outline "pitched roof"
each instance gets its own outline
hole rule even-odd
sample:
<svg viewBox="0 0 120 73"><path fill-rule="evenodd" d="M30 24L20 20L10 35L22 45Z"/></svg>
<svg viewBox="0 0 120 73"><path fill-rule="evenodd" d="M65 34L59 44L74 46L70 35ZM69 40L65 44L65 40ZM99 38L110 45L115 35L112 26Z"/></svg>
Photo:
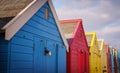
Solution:
<svg viewBox="0 0 120 73"><path fill-rule="evenodd" d="M53 5L51 0L33 0L35 1L33 1L19 13L16 15L18 16L16 16L1 29L4 30L5 30L5 38L6 40L10 40L16 33L17 32L18 32L23 25L38 11L44 4L48 1L48 3L51 9L51 13L52 12L55 19L55 21L57 25L57 27L59 31L64 44L66 46L66 50L69 51L68 49L68 45L67 41L64 37L64 35L59 25L59 21L57 15L55 11L55 9Z"/></svg>
<svg viewBox="0 0 120 73"><path fill-rule="evenodd" d="M21 11L29 4L34 0L1 0L0 3L0 29L5 25L11 20Z"/></svg>
<svg viewBox="0 0 120 73"><path fill-rule="evenodd" d="M106 53L110 53L110 51L109 44L105 44Z"/></svg>
<svg viewBox="0 0 120 73"><path fill-rule="evenodd" d="M7 17L11 17L15 16L22 10L30 3L34 0L1 0L0 3L0 18Z"/></svg>
<svg viewBox="0 0 120 73"><path fill-rule="evenodd" d="M96 36L96 33L94 32L87 32L85 33L88 44L88 46L93 46L94 40Z"/></svg>
<svg viewBox="0 0 120 73"><path fill-rule="evenodd" d="M102 39L98 39L98 45L100 50L105 49L103 48L104 44L104 40Z"/></svg>
<svg viewBox="0 0 120 73"><path fill-rule="evenodd" d="M66 38L70 38L71 37L72 39L72 36L75 30L75 27L76 29L78 25L79 27L79 23L83 21L80 19L72 19L70 20L61 20L60 23L62 25L60 25L62 29L65 34Z"/></svg>

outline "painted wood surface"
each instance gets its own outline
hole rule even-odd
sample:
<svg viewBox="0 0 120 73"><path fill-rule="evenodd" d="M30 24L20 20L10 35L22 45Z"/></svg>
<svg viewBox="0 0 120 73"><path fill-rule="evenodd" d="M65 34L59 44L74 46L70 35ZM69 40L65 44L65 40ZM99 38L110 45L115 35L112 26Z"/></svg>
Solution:
<svg viewBox="0 0 120 73"><path fill-rule="evenodd" d="M90 68L89 66L90 70L89 68L90 73L101 73L101 69L100 65L101 67L100 62L100 53L97 40L96 33L94 32L86 32L85 34L86 36L89 48L90 55L89 56L89 64Z"/></svg>
<svg viewBox="0 0 120 73"><path fill-rule="evenodd" d="M98 39L98 44L100 52L101 58L100 56L101 62L101 73L107 73L108 72L107 69L107 57L106 50L104 44L104 40L102 39Z"/></svg>
<svg viewBox="0 0 120 73"><path fill-rule="evenodd" d="M0 73L7 73L7 65L8 59L7 61L8 57L8 41L5 41L4 36L4 34L0 34Z"/></svg>
<svg viewBox="0 0 120 73"><path fill-rule="evenodd" d="M115 47L113 51L114 53L114 70L115 72L113 73L118 73L118 60L117 56L118 52L117 54L117 49Z"/></svg>
<svg viewBox="0 0 120 73"><path fill-rule="evenodd" d="M6 57L7 62L8 60L8 65L4 68L7 68L7 73L66 73L66 49L61 37L60 33L58 29L53 15L49 6L48 2L47 2L31 17L25 24L14 36L10 41L8 41L10 45L5 47L9 47L5 49L10 49L6 52L8 52L8 58ZM48 8L49 10L49 19L46 19L44 15L45 8ZM45 48L51 52L51 56L45 55ZM1 42L2 40L5 41L4 36L0 41ZM3 48L5 48L4 46ZM65 65L62 65L63 64Z"/></svg>
<svg viewBox="0 0 120 73"><path fill-rule="evenodd" d="M115 68L114 63L114 49L111 45L111 47L109 47L110 51L111 63L111 67L112 73L116 73L115 72L114 66Z"/></svg>
<svg viewBox="0 0 120 73"><path fill-rule="evenodd" d="M106 51L107 57L107 63L108 69L108 73L112 73L112 68L111 59L111 55L110 51L111 53L109 46L109 44L105 44Z"/></svg>
<svg viewBox="0 0 120 73"><path fill-rule="evenodd" d="M60 21L62 28L65 34L67 34L66 38L69 39L69 50L70 50L67 54L67 73L89 73L89 59L88 61L89 57L89 51L86 38L85 36L84 29L82 24L82 20L80 18L79 20L75 19L73 20L64 20ZM67 35L71 34L70 35L70 36ZM72 37L71 35L72 33ZM67 29L69 30L66 30Z"/></svg>
<svg viewBox="0 0 120 73"><path fill-rule="evenodd" d="M119 56L117 56L118 58L118 72L120 72L120 53L119 51L117 55Z"/></svg>

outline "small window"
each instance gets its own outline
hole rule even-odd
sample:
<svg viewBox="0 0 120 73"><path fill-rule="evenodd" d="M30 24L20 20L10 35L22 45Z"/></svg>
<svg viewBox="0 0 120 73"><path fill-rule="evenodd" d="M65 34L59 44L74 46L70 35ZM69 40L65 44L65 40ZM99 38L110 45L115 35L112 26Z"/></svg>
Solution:
<svg viewBox="0 0 120 73"><path fill-rule="evenodd" d="M45 8L45 18L48 19L49 19L49 12L48 8Z"/></svg>

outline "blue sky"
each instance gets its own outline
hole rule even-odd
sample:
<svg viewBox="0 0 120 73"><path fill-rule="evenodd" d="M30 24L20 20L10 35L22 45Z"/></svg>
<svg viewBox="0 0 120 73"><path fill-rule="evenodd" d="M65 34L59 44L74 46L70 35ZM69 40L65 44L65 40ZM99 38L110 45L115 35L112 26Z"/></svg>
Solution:
<svg viewBox="0 0 120 73"><path fill-rule="evenodd" d="M93 31L97 33L97 38L100 39L98 38L103 38L105 41L105 43L109 43L112 46L116 48L120 51L120 0L53 0L53 3L56 10L58 16L60 20L67 19L76 19L81 18L83 21L83 25L86 32L89 31L89 32Z"/></svg>

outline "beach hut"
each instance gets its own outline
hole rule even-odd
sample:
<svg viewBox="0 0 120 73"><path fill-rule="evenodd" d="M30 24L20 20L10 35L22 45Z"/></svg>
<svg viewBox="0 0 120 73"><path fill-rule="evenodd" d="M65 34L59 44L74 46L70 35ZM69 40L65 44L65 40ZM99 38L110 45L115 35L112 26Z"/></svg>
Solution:
<svg viewBox="0 0 120 73"><path fill-rule="evenodd" d="M119 50L117 56L118 54L117 58L118 56L118 73L120 73L120 53Z"/></svg>
<svg viewBox="0 0 120 73"><path fill-rule="evenodd" d="M114 54L114 48L111 46L109 46L110 50L111 61L111 65L112 73L115 73L115 65L113 64L115 64L114 60L114 56L115 52Z"/></svg>
<svg viewBox="0 0 120 73"><path fill-rule="evenodd" d="M89 51L86 38L85 36L84 29L82 24L82 20L80 19L74 19L72 20L64 20L60 21L62 29L64 32L69 44L69 52L67 54L67 73L89 73Z"/></svg>
<svg viewBox="0 0 120 73"><path fill-rule="evenodd" d="M1 15L0 22L0 73L66 73L66 51L68 51L68 45L66 40L60 28L58 19L54 8L51 0L34 0L25 5L25 9L23 6L21 10L21 5L24 5L25 1L30 1L28 0L4 0L0 1L0 8L2 3L6 4L6 6L4 6L3 12L6 11L6 9L5 7L8 7L8 12L5 13L5 16L2 16ZM20 12L17 12L17 8L19 10L20 8ZM9 2L11 6L11 8L9 8L9 7ZM23 3L21 4L18 3ZM18 13L17 15L15 14Z"/></svg>
<svg viewBox="0 0 120 73"><path fill-rule="evenodd" d="M98 44L100 52L101 58L101 73L107 73L107 57L106 50L104 44L104 40L102 39L98 39Z"/></svg>
<svg viewBox="0 0 120 73"><path fill-rule="evenodd" d="M100 58L100 53L98 45L97 36L96 38L96 33L94 32L86 32L85 34L86 36L89 48L90 55L89 56L89 63L90 69L90 73L101 73L101 69Z"/></svg>
<svg viewBox="0 0 120 73"><path fill-rule="evenodd" d="M115 48L113 49L114 55L114 68L115 72L113 73L118 73L118 61L117 57L118 59L117 54L117 49Z"/></svg>
<svg viewBox="0 0 120 73"><path fill-rule="evenodd" d="M105 44L105 46L107 57L107 63L108 73L112 73L112 69L111 58L111 54L109 44Z"/></svg>

